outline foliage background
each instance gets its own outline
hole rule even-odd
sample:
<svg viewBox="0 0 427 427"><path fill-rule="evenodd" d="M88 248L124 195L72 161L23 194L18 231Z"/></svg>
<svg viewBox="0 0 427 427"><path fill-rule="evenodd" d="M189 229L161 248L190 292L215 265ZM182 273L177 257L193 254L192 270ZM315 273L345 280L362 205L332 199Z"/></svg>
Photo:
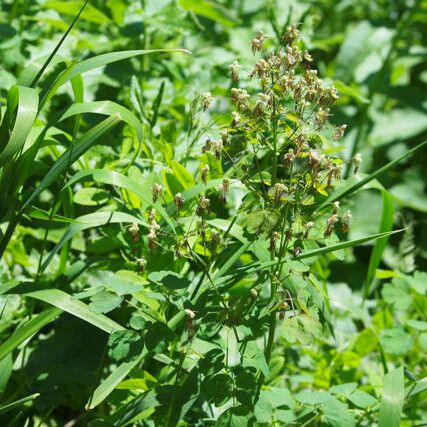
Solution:
<svg viewBox="0 0 427 427"><path fill-rule="evenodd" d="M210 90L217 100L209 116L203 117L204 123L223 123L225 107L222 100L230 89L228 64L251 55L250 40L258 29L272 36L288 22L300 24L305 45L310 50L322 76L335 84L342 96L332 115L332 122L349 124L342 154L346 159L361 151L363 158L362 172L372 172L427 138L427 1L350 1L346 0L286 1L235 0L217 3L188 0L172 1L92 0L60 50L61 56L80 59L117 50L181 48L192 50L192 54L145 55L101 67L84 75L85 101L113 100L132 110L143 123L142 154L131 168L129 162L138 145L134 130L128 126L109 134L103 145L96 145L81 161L81 167L126 171L132 179L142 182L146 163L172 165L172 159L182 159L188 144L189 111L197 94ZM288 387L293 394L285 410L268 403L254 411L257 422L287 424L299 413L298 424L352 425L352 416L362 425L373 425L382 392L384 362L390 370L405 365L407 390L402 425L418 425L427 419L425 396L426 383L427 319L426 284L427 234L426 153L425 148L379 178L387 193L374 188L354 194L349 202L354 218L349 237L354 239L381 231L390 217L396 228L407 227L403 233L390 239L376 271L368 271L373 247L370 243L336 256L329 255L316 262L316 275L327 283L334 339L308 329L304 338L284 339L284 346L276 349L270 365L269 383L274 387ZM71 420L84 424L97 417L104 419L129 398L124 390L118 390L92 412L83 409L97 384L108 338L102 331L67 314L62 316L25 345L1 361L0 388L2 405L37 392L42 394L29 405L4 415L3 425L24 425L27 416L34 424L63 425ZM79 9L81 2L53 0L41 1L3 0L0 9L0 90L3 106L9 89L30 61L51 52ZM25 217L8 246L1 264L1 281L38 279L42 281L57 273L52 262L43 276L38 274L40 251L51 250L66 228L59 222L50 228L47 246L43 243L47 217L32 215ZM124 233L108 227L101 233L89 231L72 239L71 252L62 252L62 257L85 254L92 258L109 258L105 271L114 269L114 251L120 253ZM1 343L33 313L41 312L41 304L13 295L0 299L0 331ZM91 190L77 191L68 209L70 218L90 213L106 198L125 198L134 209L139 206L130 193L118 195L100 186L94 203ZM39 120L54 123L73 100L71 86L63 86ZM70 284L62 275L58 279L62 289L75 293L109 278L92 272ZM134 377L143 379L139 385L125 384L135 396L162 378L150 378L160 362L153 361ZM36 175L40 176L63 149L57 145L44 148L37 164ZM104 304L127 298L121 290L90 302L102 312L109 311ZM43 192L37 207L47 213L54 202L54 192ZM333 405L307 390L329 390L330 399L339 399L348 406ZM371 296L361 309L361 301L367 277L373 282ZM88 130L100 121L96 116L85 115L81 127ZM128 316L129 306L113 312L114 319L120 323ZM348 383L358 385L356 398L352 384L338 391L332 387ZM59 127L72 135L72 123L65 121ZM169 261L161 259L151 263L155 271ZM156 104L161 85L165 85L159 108ZM301 406L320 410L297 412ZM65 135L49 136L60 143ZM196 166L190 162L185 166L194 173ZM153 182L146 182L145 188L148 192ZM418 387L411 398L410 387Z"/></svg>

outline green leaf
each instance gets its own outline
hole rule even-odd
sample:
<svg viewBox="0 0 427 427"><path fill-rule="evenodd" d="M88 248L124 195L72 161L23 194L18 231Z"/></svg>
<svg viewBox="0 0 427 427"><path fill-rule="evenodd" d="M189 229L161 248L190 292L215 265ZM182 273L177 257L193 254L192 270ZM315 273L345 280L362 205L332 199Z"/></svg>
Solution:
<svg viewBox="0 0 427 427"><path fill-rule="evenodd" d="M172 219L161 205L159 202L153 203L151 197L147 194L147 190L143 185L128 177L117 172L100 169L92 169L79 172L72 177L67 183L65 187L69 187L76 183L89 177L98 183L102 183L116 186L131 191L136 194L142 203L144 209L153 206L156 210L165 220L175 233L175 227Z"/></svg>
<svg viewBox="0 0 427 427"><path fill-rule="evenodd" d="M148 279L153 282L159 285L165 286L168 290L176 290L186 288L188 288L191 283L189 279L183 276L181 276L173 272L167 271L159 271L157 272L153 272L148 275Z"/></svg>
<svg viewBox="0 0 427 427"><path fill-rule="evenodd" d="M73 202L84 206L98 206L104 204L108 201L110 197L109 193L103 190L95 188L81 188L74 196Z"/></svg>
<svg viewBox="0 0 427 427"><path fill-rule="evenodd" d="M399 427L404 398L404 379L403 366L387 373L384 377L382 396L379 414L379 419L378 423L379 427Z"/></svg>
<svg viewBox="0 0 427 427"><path fill-rule="evenodd" d="M104 314L109 312L117 308L121 305L123 299L119 296L114 293L106 291L102 291L97 293L90 298L91 302L89 305L89 308L96 313L100 313Z"/></svg>
<svg viewBox="0 0 427 427"><path fill-rule="evenodd" d="M130 330L122 330L120 331L116 331L111 334L108 341L108 345L109 349L108 353L111 359L116 362L129 362L138 358L142 351L144 345L143 340L141 336L138 332Z"/></svg>
<svg viewBox="0 0 427 427"><path fill-rule="evenodd" d="M26 296L37 299L52 305L77 317L101 329L108 333L125 329L122 326L105 316L94 312L85 304L66 293L58 289L45 289L42 290L25 293Z"/></svg>
<svg viewBox="0 0 427 427"><path fill-rule="evenodd" d="M2 359L10 353L26 340L39 331L43 327L53 321L62 311L54 307L53 309L44 310L44 311L37 315L17 329L10 338L9 338L0 345L0 360Z"/></svg>
<svg viewBox="0 0 427 427"><path fill-rule="evenodd" d="M209 403L213 404L218 407L224 404L231 398L233 382L231 378L228 374L223 373L219 373L204 380L201 385L201 392Z"/></svg>
<svg viewBox="0 0 427 427"><path fill-rule="evenodd" d="M330 387L329 392L335 394L345 395L349 395L354 391L355 391L357 387L357 383L355 382L351 382L349 383L345 383Z"/></svg>
<svg viewBox="0 0 427 427"><path fill-rule="evenodd" d="M214 21L222 24L226 26L233 26L240 22L233 13L232 13L222 5L213 1L205 0L179 0L179 4L186 10Z"/></svg>
<svg viewBox="0 0 427 427"><path fill-rule="evenodd" d="M169 343L173 341L175 337L175 335L171 329L163 323L159 322L155 322L149 326L146 333L145 338L146 347L149 352L159 353L163 353L167 348Z"/></svg>
<svg viewBox="0 0 427 427"><path fill-rule="evenodd" d="M62 1L58 0L48 0L43 3L42 7L46 9L52 9L57 11L60 13L67 15L75 16L83 5L83 1L75 0ZM89 3L84 10L81 15L80 19L97 24L107 24L111 22L109 18L98 9Z"/></svg>
<svg viewBox="0 0 427 427"><path fill-rule="evenodd" d="M360 408L365 409L376 404L378 400L371 395L367 393L360 390L355 390L349 397L348 395L348 400L356 406Z"/></svg>
<svg viewBox="0 0 427 427"><path fill-rule="evenodd" d="M413 341L412 336L408 334L401 328L394 328L390 329L383 329L380 334L380 341L382 345L385 352L397 355L403 355L410 351L413 345Z"/></svg>

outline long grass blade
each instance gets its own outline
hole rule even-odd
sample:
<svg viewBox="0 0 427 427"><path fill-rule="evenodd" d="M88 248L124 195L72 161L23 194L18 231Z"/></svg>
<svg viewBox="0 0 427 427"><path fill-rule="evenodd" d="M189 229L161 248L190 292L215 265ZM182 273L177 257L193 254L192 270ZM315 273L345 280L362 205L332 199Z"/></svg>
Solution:
<svg viewBox="0 0 427 427"><path fill-rule="evenodd" d="M51 53L30 84L30 87L35 87L35 86L52 60L57 53L60 48L82 13L89 1L90 0L85 0L81 8L60 40Z"/></svg>
<svg viewBox="0 0 427 427"><path fill-rule="evenodd" d="M2 406L0 406L0 415L2 415L10 411L20 407L33 400L38 397L41 393L36 393L25 397L18 400Z"/></svg>
<svg viewBox="0 0 427 427"><path fill-rule="evenodd" d="M96 212L76 218L72 224L70 224L64 234L49 255L43 264L41 271L44 271L52 260L55 254L70 240L78 233L87 229L105 226L105 225L119 223L137 223L144 226L148 226L146 222L132 215L123 212L111 211L102 211L100 212Z"/></svg>
<svg viewBox="0 0 427 427"><path fill-rule="evenodd" d="M376 271L381 261L382 255L387 245L388 237L385 237L376 241L370 257L367 274L364 285L364 299L370 294L370 287ZM392 196L386 190L382 190L382 214L379 232L388 232L393 228L394 216L394 206Z"/></svg>
<svg viewBox="0 0 427 427"><path fill-rule="evenodd" d="M133 368L139 364L147 353L147 349L144 349L141 355L133 361L127 362L121 364L104 380L101 383L95 390L91 398L87 404L87 409L93 409L105 400L111 393L115 388L129 373Z"/></svg>
<svg viewBox="0 0 427 427"><path fill-rule="evenodd" d="M37 332L43 327L54 320L54 319L63 311L57 308L53 308L44 311L39 314L14 331L13 335L5 341L0 345L0 360L1 360L14 350L27 339Z"/></svg>
<svg viewBox="0 0 427 427"><path fill-rule="evenodd" d="M66 171L68 167L86 152L98 139L117 125L121 119L120 115L117 113L106 119L88 131L77 140L75 142L53 165L51 169L31 195L28 198L20 210L22 212L33 203L33 202L40 194L43 191L56 181L60 175Z"/></svg>
<svg viewBox="0 0 427 427"><path fill-rule="evenodd" d="M60 121L64 120L72 116L88 113L110 116L116 113L119 113L123 121L134 127L137 133L140 142L142 138L142 124L132 112L126 108L112 101L94 101L96 102L78 103L72 104L62 115L59 120Z"/></svg>
<svg viewBox="0 0 427 427"><path fill-rule="evenodd" d="M77 317L91 324L108 333L111 333L115 331L124 330L122 326L110 319L105 315L96 313L91 310L88 305L74 298L70 295L58 289L44 289L42 290L29 292L24 294L25 296L37 299L52 305Z"/></svg>
<svg viewBox="0 0 427 427"><path fill-rule="evenodd" d="M403 366L387 373L384 378L382 397L379 414L379 419L378 423L379 427L399 427L404 398L404 375Z"/></svg>
<svg viewBox="0 0 427 427"><path fill-rule="evenodd" d="M389 170L397 164L407 157L412 155L418 151L422 148L427 145L427 140L426 140L411 149L405 152L396 158L385 165L364 178L355 182L353 181L339 189L324 201L316 210L318 212L322 210L331 204L335 201L340 200L350 195L368 183Z"/></svg>
<svg viewBox="0 0 427 427"><path fill-rule="evenodd" d="M38 94L36 90L20 86L14 86L9 90L8 97L8 110L4 117L4 121L13 114L16 106L16 116L8 140L0 141L0 168L6 164L23 146L32 127L38 111ZM4 132L6 124L2 122L2 135Z"/></svg>

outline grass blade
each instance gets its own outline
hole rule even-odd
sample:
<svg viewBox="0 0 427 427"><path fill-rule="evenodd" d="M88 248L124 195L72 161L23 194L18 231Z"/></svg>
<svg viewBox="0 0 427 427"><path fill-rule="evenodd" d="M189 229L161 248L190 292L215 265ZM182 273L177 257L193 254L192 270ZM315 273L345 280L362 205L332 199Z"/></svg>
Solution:
<svg viewBox="0 0 427 427"><path fill-rule="evenodd" d="M0 407L0 415L2 415L31 401L38 397L41 393L36 393L31 395L30 395L18 400Z"/></svg>
<svg viewBox="0 0 427 427"><path fill-rule="evenodd" d="M72 104L64 113L59 120L60 121L64 120L72 116L88 113L105 115L109 116L114 114L119 113L123 121L134 127L137 132L139 141L142 139L142 124L132 112L126 108L112 101L94 101L96 102L78 103Z"/></svg>
<svg viewBox="0 0 427 427"><path fill-rule="evenodd" d="M404 374L403 367L400 367L395 370L388 372L384 377L382 397L379 414L379 421L378 423L379 427L399 427L404 398Z"/></svg>
<svg viewBox="0 0 427 427"><path fill-rule="evenodd" d="M370 257L367 274L364 286L364 299L370 294L370 287L376 271L381 261L382 255L387 244L388 238L386 237L376 241ZM379 232L388 232L393 228L394 218L394 206L392 197L388 191L384 190L382 192L382 214Z"/></svg>
<svg viewBox="0 0 427 427"><path fill-rule="evenodd" d="M302 254L294 258L298 259L304 259L319 255L328 253L336 251L350 247L353 247L369 241L375 240L382 239L389 236L403 231L404 230L396 230L392 231L379 233L361 238L343 242L334 245L316 249L301 253Z"/></svg>
<svg viewBox="0 0 427 427"><path fill-rule="evenodd" d="M96 212L76 218L72 224L70 224L66 231L43 264L41 271L45 270L55 255L63 246L67 242L74 237L77 233L90 228L100 227L106 225L116 223L137 223L144 226L149 226L146 222L132 215L122 212L103 211L99 212Z"/></svg>
<svg viewBox="0 0 427 427"><path fill-rule="evenodd" d="M16 106L16 115L11 133L7 143L5 139L5 145L0 148L1 152L0 157L0 168L6 164L23 146L31 129L38 112L38 94L36 90L20 86L13 86L8 93L8 110L4 118L4 121L13 114ZM2 134L5 129L4 127L6 124L2 122ZM0 144L3 145L3 140Z"/></svg>
<svg viewBox="0 0 427 427"><path fill-rule="evenodd" d="M171 228L172 231L175 232L175 227L172 219L164 208L158 203L153 203L152 198L147 194L147 190L141 184L126 176L117 172L100 169L94 169L86 171L82 171L76 174L67 182L66 186L70 186L79 181L91 177L96 182L110 185L114 185L127 190L131 191L137 195L142 203L144 209L153 206L156 210L165 220Z"/></svg>
<svg viewBox="0 0 427 427"><path fill-rule="evenodd" d="M107 316L93 312L86 304L74 298L70 295L58 289L46 289L23 294L28 297L34 298L52 305L77 317L91 324L108 333L111 333L115 331L124 330L122 326L107 317Z"/></svg>
<svg viewBox="0 0 427 427"><path fill-rule="evenodd" d="M141 362L144 357L147 353L147 349L144 349L143 353L136 359L132 361L123 363L120 365L104 380L101 383L95 390L91 398L87 404L86 409L92 409L94 408L104 401L115 388L129 373L137 364Z"/></svg>
<svg viewBox="0 0 427 427"><path fill-rule="evenodd" d="M67 30L64 34L47 59L30 84L30 87L35 87L35 86L54 57L70 32L79 18L87 4L89 0L85 0L85 1L78 13L73 20Z"/></svg>
<svg viewBox="0 0 427 427"><path fill-rule="evenodd" d="M47 91L40 104L40 109L47 103L56 92L58 88L76 76L106 65L123 60L142 55L152 53L167 53L174 52L189 53L189 51L184 49L155 49L151 50L132 50L107 53L95 56L70 65L65 71L61 73L55 81Z"/></svg>
<svg viewBox="0 0 427 427"><path fill-rule="evenodd" d="M61 310L57 308L53 308L44 311L39 314L27 322L15 331L12 336L5 341L0 345L0 360L1 360L14 350L27 339L37 332L43 327L54 320L61 312Z"/></svg>
<svg viewBox="0 0 427 427"><path fill-rule="evenodd" d="M316 210L317 213L322 210L331 204L335 201L342 199L348 196L364 186L364 185L373 180L387 171L393 167L401 161L407 157L410 156L422 148L427 145L427 140L426 140L412 148L388 163L371 174L362 179L355 182L352 180L349 185L345 185L339 189L324 201Z"/></svg>
<svg viewBox="0 0 427 427"><path fill-rule="evenodd" d="M49 172L43 179L36 189L28 198L20 210L22 213L33 202L38 195L56 181L59 176L67 170L69 166L73 163L89 149L99 138L117 125L121 119L120 115L117 113L110 117L109 117L88 131L77 140L75 142L53 165Z"/></svg>

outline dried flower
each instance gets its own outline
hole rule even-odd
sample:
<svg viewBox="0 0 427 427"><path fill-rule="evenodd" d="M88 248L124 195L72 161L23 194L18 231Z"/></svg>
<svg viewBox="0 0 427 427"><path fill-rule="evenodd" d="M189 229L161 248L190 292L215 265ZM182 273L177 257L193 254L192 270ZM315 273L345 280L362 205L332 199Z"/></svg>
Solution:
<svg viewBox="0 0 427 427"><path fill-rule="evenodd" d="M143 257L136 259L136 261L137 267L140 272L144 272L146 267L147 261L144 257Z"/></svg>
<svg viewBox="0 0 427 427"><path fill-rule="evenodd" d="M210 169L208 165L205 165L201 170L201 177L202 181L206 186L207 182L207 179Z"/></svg>
<svg viewBox="0 0 427 427"><path fill-rule="evenodd" d="M287 153L285 154L283 159L283 163L285 167L289 167L291 163L295 160L296 156L295 157L294 151L293 149L289 149Z"/></svg>
<svg viewBox="0 0 427 427"><path fill-rule="evenodd" d="M183 205L185 201L186 200L182 197L181 193L177 193L174 197L174 202L177 208L177 211L181 210L180 209Z"/></svg>
<svg viewBox="0 0 427 427"><path fill-rule="evenodd" d="M240 123L241 119L240 114L237 112L233 111L231 114L233 118L231 125L231 127L235 127Z"/></svg>
<svg viewBox="0 0 427 427"><path fill-rule="evenodd" d="M149 232L147 236L148 240L148 245L151 250L153 250L157 247L157 243L156 238L157 238L156 231L154 228L150 228Z"/></svg>
<svg viewBox="0 0 427 427"><path fill-rule="evenodd" d="M229 183L230 183L228 178L224 178L220 189L220 199L222 203L224 203L226 202L226 198L229 191Z"/></svg>
<svg viewBox="0 0 427 427"><path fill-rule="evenodd" d="M238 81L239 79L238 75L238 71L240 67L239 63L236 61L235 61L229 66L231 73L231 77L233 81Z"/></svg>
<svg viewBox="0 0 427 427"><path fill-rule="evenodd" d="M135 244L138 240L139 234L139 227L137 223L133 223L129 228L129 231L132 237L132 240Z"/></svg>
<svg viewBox="0 0 427 427"><path fill-rule="evenodd" d="M308 238L310 231L313 227L314 226L314 222L310 221L306 223L305 228L306 228L303 238L306 239Z"/></svg>
<svg viewBox="0 0 427 427"><path fill-rule="evenodd" d="M340 140L343 136L346 128L347 128L347 125L345 124L342 125L337 127L335 127L333 135L333 140L336 141Z"/></svg>
<svg viewBox="0 0 427 427"><path fill-rule="evenodd" d="M254 38L251 43L251 48L253 53L255 54L256 52L261 50L265 41L268 37L261 31L259 31L257 37Z"/></svg>
<svg viewBox="0 0 427 427"><path fill-rule="evenodd" d="M279 319L282 320L285 318L285 312L290 308L288 303L285 301L283 301L279 306Z"/></svg>
<svg viewBox="0 0 427 427"><path fill-rule="evenodd" d="M211 93L209 92L205 92L202 96L202 107L203 111L206 111L209 107L211 104L213 100L213 97Z"/></svg>
<svg viewBox="0 0 427 427"><path fill-rule="evenodd" d="M284 34L283 35L283 39L285 43L291 44L299 37L300 33L296 26L294 25L290 26L288 26Z"/></svg>
<svg viewBox="0 0 427 427"><path fill-rule="evenodd" d="M325 231L324 234L325 237L329 237L331 235L335 225L338 221L338 215L334 214L332 215L327 220L327 226Z"/></svg>
<svg viewBox="0 0 427 427"><path fill-rule="evenodd" d="M274 251L276 247L276 244L279 238L280 238L280 234L276 231L273 231L270 237L270 244L269 249L270 251Z"/></svg>
<svg viewBox="0 0 427 427"><path fill-rule="evenodd" d="M359 153L358 153L354 156L353 160L354 166L354 172L355 176L359 172L362 161L362 155Z"/></svg>
<svg viewBox="0 0 427 427"><path fill-rule="evenodd" d="M342 231L343 233L347 233L349 230L349 226L352 215L350 210L347 210L345 214L343 215L342 224Z"/></svg>
<svg viewBox="0 0 427 427"><path fill-rule="evenodd" d="M288 191L288 189L284 184L280 183L276 183L274 186L274 195L275 203L277 203L281 200L283 193Z"/></svg>
<svg viewBox="0 0 427 427"><path fill-rule="evenodd" d="M196 211L197 215L201 216L206 212L210 205L210 199L206 198L205 196L201 196L199 199L198 205Z"/></svg>
<svg viewBox="0 0 427 427"><path fill-rule="evenodd" d="M333 214L337 214L340 206L340 202L339 201L335 201L333 204Z"/></svg>
<svg viewBox="0 0 427 427"><path fill-rule="evenodd" d="M155 203L160 195L161 195L162 191L162 185L155 183L152 188L152 194L153 202Z"/></svg>

